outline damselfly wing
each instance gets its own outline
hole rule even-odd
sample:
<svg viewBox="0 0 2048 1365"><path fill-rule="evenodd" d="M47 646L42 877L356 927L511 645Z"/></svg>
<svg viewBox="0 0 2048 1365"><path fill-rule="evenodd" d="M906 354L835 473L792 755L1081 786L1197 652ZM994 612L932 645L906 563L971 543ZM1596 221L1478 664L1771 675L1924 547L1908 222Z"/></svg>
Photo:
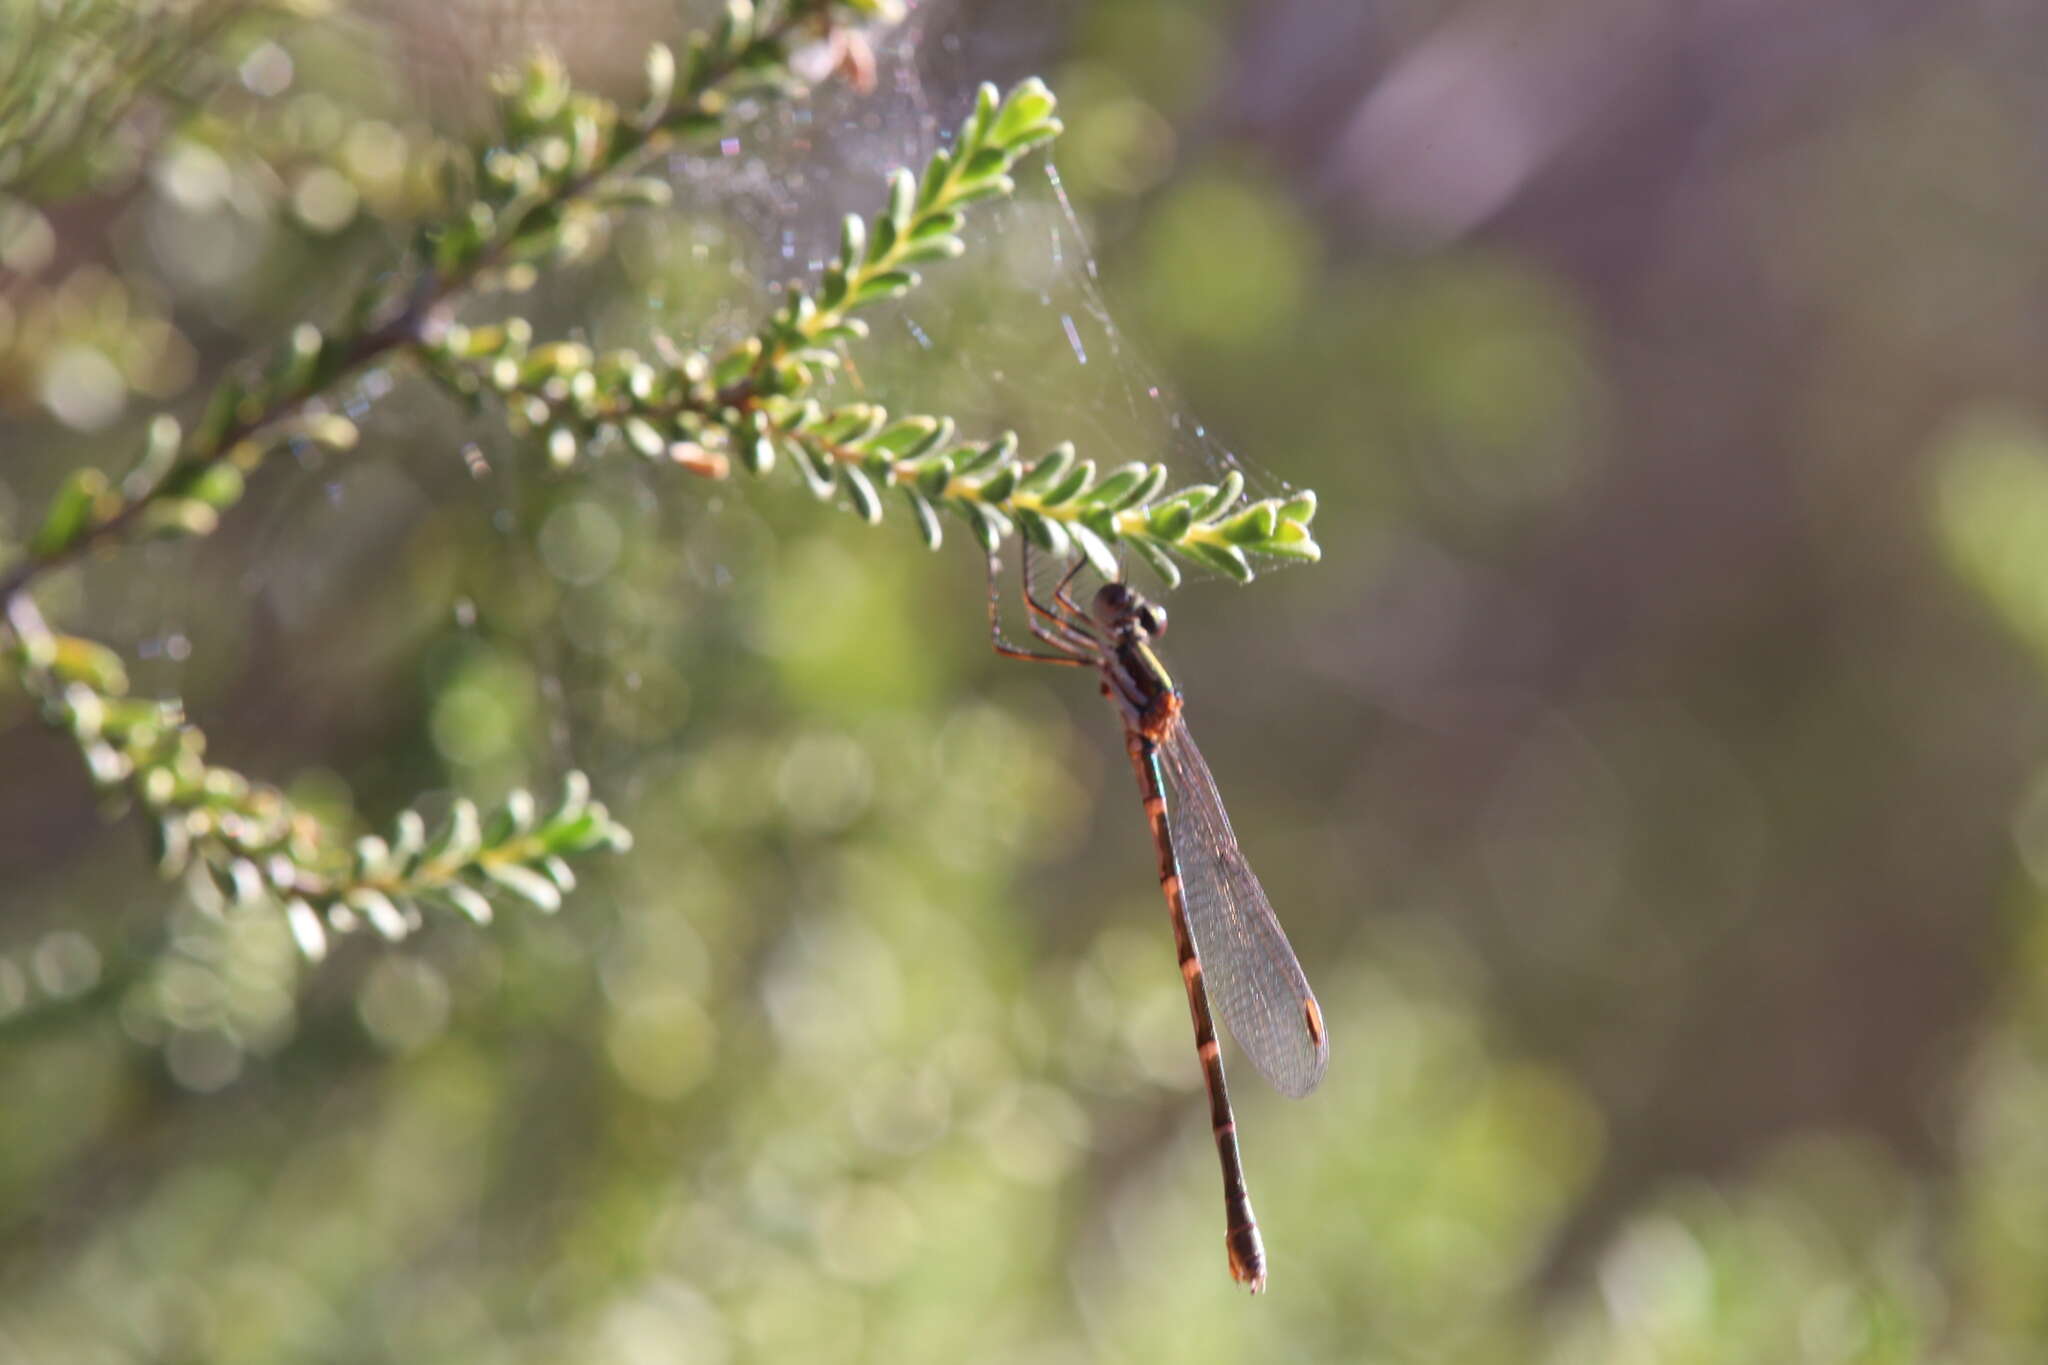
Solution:
<svg viewBox="0 0 2048 1365"><path fill-rule="evenodd" d="M1308 1095L1321 1082L1328 1061L1328 1041L1320 1010L1296 956L1262 888L1237 843L1212 775L1183 720L1169 726L1158 748L1167 781L1170 824L1192 936L1205 967L1209 995L1234 1040L1277 1091L1294 1099Z"/></svg>

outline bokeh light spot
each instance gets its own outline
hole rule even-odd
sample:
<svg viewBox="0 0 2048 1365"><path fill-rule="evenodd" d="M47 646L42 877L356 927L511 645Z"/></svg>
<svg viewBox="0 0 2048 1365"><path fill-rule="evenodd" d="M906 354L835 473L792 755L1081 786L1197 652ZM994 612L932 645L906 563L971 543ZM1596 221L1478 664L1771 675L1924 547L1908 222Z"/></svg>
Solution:
<svg viewBox="0 0 2048 1365"><path fill-rule="evenodd" d="M119 418L126 404L127 384L119 368L99 348L79 341L57 348L43 367L40 387L43 404L57 420L79 431L98 431Z"/></svg>
<svg viewBox="0 0 2048 1365"><path fill-rule="evenodd" d="M217 1092L239 1079L243 1066L243 1052L233 1039L217 1028L174 1032L164 1046L165 1063L173 1079L184 1089L203 1094Z"/></svg>
<svg viewBox="0 0 2048 1365"><path fill-rule="evenodd" d="M559 506L549 514L538 535L538 548L550 572L562 582L575 586L584 586L597 582L611 572L619 557L624 537L617 520L609 510L592 500L575 500Z"/></svg>
<svg viewBox="0 0 2048 1365"><path fill-rule="evenodd" d="M1318 251L1312 232L1289 206L1286 197L1251 179L1212 173L1181 185L1160 209L1147 234L1145 292L1153 315L1166 327L1192 339L1228 349L1247 350L1270 341L1299 313Z"/></svg>
<svg viewBox="0 0 2048 1365"><path fill-rule="evenodd" d="M648 1098L667 1101L682 1097L704 1080L715 1049L716 1026L696 1000L683 990L655 988L632 993L617 1007L606 1034L606 1053L614 1069L627 1086Z"/></svg>
<svg viewBox="0 0 2048 1365"><path fill-rule="evenodd" d="M412 956L390 956L378 962L368 974L357 995L358 1014L366 1030L381 1045L394 1052L414 1051L440 1035L447 1025L451 1006L449 989L441 973L430 964Z"/></svg>
<svg viewBox="0 0 2048 1365"><path fill-rule="evenodd" d="M818 1236L822 1264L828 1273L843 1279L864 1283L883 1283L900 1273L916 1250L920 1230L916 1214L900 1194L883 1185L852 1185L836 1192L825 1201L818 1216Z"/></svg>
<svg viewBox="0 0 2048 1365"><path fill-rule="evenodd" d="M37 945L32 959L36 981L47 994L60 998L76 996L88 990L99 981L102 965L101 955L93 943L82 934L67 929L47 934Z"/></svg>
<svg viewBox="0 0 2048 1365"><path fill-rule="evenodd" d="M291 203L293 212L307 228L322 235L338 232L353 220L359 207L359 197L353 183L331 167L317 166L309 169L299 177L293 189Z"/></svg>

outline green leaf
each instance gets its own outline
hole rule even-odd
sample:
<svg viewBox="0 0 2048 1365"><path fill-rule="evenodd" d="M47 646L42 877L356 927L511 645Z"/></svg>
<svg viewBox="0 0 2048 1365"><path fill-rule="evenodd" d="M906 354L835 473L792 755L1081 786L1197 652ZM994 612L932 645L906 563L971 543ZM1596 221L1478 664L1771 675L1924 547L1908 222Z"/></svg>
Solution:
<svg viewBox="0 0 2048 1365"><path fill-rule="evenodd" d="M815 435L821 440L832 445L861 445L881 430L887 421L887 411L875 404L852 404L833 412L815 430Z"/></svg>
<svg viewBox="0 0 2048 1365"><path fill-rule="evenodd" d="M1005 464L983 480L978 491L980 499L985 503L1001 503L1010 499L1014 492L1018 478L1018 468L1013 464Z"/></svg>
<svg viewBox="0 0 2048 1365"><path fill-rule="evenodd" d="M358 887L349 891L343 898L343 903L366 919L374 930L389 941L397 941L406 937L408 930L406 918L389 896L376 888Z"/></svg>
<svg viewBox="0 0 2048 1365"><path fill-rule="evenodd" d="M180 447L181 427L176 418L166 414L160 414L151 420L143 453L123 480L122 491L124 498L131 500L145 496L163 480L173 466Z"/></svg>
<svg viewBox="0 0 2048 1365"><path fill-rule="evenodd" d="M999 175L971 185L962 185L955 190L951 198L953 204L964 204L990 198L1009 196L1015 190L1014 182L1008 175Z"/></svg>
<svg viewBox="0 0 2048 1365"><path fill-rule="evenodd" d="M921 243L935 238L956 236L965 225L965 215L949 211L937 211L928 214L917 222L907 238L912 243Z"/></svg>
<svg viewBox="0 0 2048 1365"><path fill-rule="evenodd" d="M1255 574L1242 552L1236 545L1222 545L1206 541L1189 541L1176 547L1184 556L1226 575L1241 583L1251 581Z"/></svg>
<svg viewBox="0 0 2048 1365"><path fill-rule="evenodd" d="M867 245L867 234L865 221L857 214L848 214L843 218L839 259L840 269L851 275L862 261Z"/></svg>
<svg viewBox="0 0 2048 1365"><path fill-rule="evenodd" d="M672 49L657 41L649 48L644 61L644 70L648 93L639 115L639 122L646 126L655 123L666 113L674 94L677 74L677 64Z"/></svg>
<svg viewBox="0 0 2048 1365"><path fill-rule="evenodd" d="M1105 579L1112 580L1120 576L1120 568L1116 556L1102 536L1086 525L1077 522L1068 524L1068 533L1098 574Z"/></svg>
<svg viewBox="0 0 2048 1365"><path fill-rule="evenodd" d="M592 787L588 775L580 769L569 769L563 777L563 798L553 818L557 820L577 818L584 814L592 805Z"/></svg>
<svg viewBox="0 0 2048 1365"><path fill-rule="evenodd" d="M896 168L889 176L885 217L899 235L909 228L916 199L917 184L910 171L903 168Z"/></svg>
<svg viewBox="0 0 2048 1365"><path fill-rule="evenodd" d="M1278 503L1274 500L1264 500L1248 507L1220 525L1217 530L1229 542L1240 545L1255 545L1273 538L1279 524Z"/></svg>
<svg viewBox="0 0 2048 1365"><path fill-rule="evenodd" d="M245 488L245 481L241 472L230 464L218 462L207 466L192 480L186 492L193 498L217 510L224 510L239 501Z"/></svg>
<svg viewBox="0 0 2048 1365"><path fill-rule="evenodd" d="M1056 558L1064 558L1070 549L1067 527L1055 520L1043 516L1033 510L1019 508L1016 513L1018 527L1027 539Z"/></svg>
<svg viewBox="0 0 2048 1365"><path fill-rule="evenodd" d="M965 502L958 505L964 508L982 546L988 553L994 553L1013 529L1007 517L998 509L976 502Z"/></svg>
<svg viewBox="0 0 2048 1365"><path fill-rule="evenodd" d="M1124 541L1135 550L1169 590L1177 588L1182 581L1182 575L1177 565L1153 543L1140 537Z"/></svg>
<svg viewBox="0 0 2048 1365"><path fill-rule="evenodd" d="M716 388L723 390L729 388L747 376L759 361L762 350L761 340L757 337L749 337L722 356L712 372L712 380Z"/></svg>
<svg viewBox="0 0 2048 1365"><path fill-rule="evenodd" d="M418 858L426 842L426 829L424 820L416 811L408 809L399 813L394 825L394 838L391 845L391 855L398 866L409 871Z"/></svg>
<svg viewBox="0 0 2048 1365"><path fill-rule="evenodd" d="M977 87L974 105L962 126L958 145L968 148L976 147L984 140L1001 104L1001 97L996 85L984 81Z"/></svg>
<svg viewBox="0 0 2048 1365"><path fill-rule="evenodd" d="M1018 437L1014 431L1004 431L993 440L955 460L956 472L963 475L976 474L1004 463L1013 457L1018 446Z"/></svg>
<svg viewBox="0 0 2048 1365"><path fill-rule="evenodd" d="M891 269L865 277L854 290L849 302L849 307L857 307L881 300L900 296L920 282L917 273L909 270Z"/></svg>
<svg viewBox="0 0 2048 1365"><path fill-rule="evenodd" d="M109 492L109 482L102 472L93 468L79 468L67 479L53 499L42 525L30 542L29 551L34 557L45 558L67 551L95 525L98 502Z"/></svg>
<svg viewBox="0 0 2048 1365"><path fill-rule="evenodd" d="M939 190L952 169L953 157L943 148L934 152L929 159L919 187L918 200L922 203L931 203L937 199Z"/></svg>
<svg viewBox="0 0 2048 1365"><path fill-rule="evenodd" d="M659 458L666 453L668 442L647 419L637 416L625 418L620 428L628 443L640 454L650 459Z"/></svg>
<svg viewBox="0 0 2048 1365"><path fill-rule="evenodd" d="M211 534L218 526L219 514L213 507L193 499L160 499L145 506L140 516L139 529L145 537L168 538L202 537Z"/></svg>
<svg viewBox="0 0 2048 1365"><path fill-rule="evenodd" d="M752 42L754 30L754 9L749 0L727 0L714 39L714 46L718 51L735 57Z"/></svg>
<svg viewBox="0 0 2048 1365"><path fill-rule="evenodd" d="M74 636L56 636L53 641L53 649L48 667L62 682L82 684L101 696L118 697L127 691L128 681L122 658L114 650L97 642Z"/></svg>
<svg viewBox="0 0 2048 1365"><path fill-rule="evenodd" d="M1147 480L1153 467L1143 463L1133 462L1123 466L1105 478L1094 488L1082 494L1078 500L1080 506L1114 509L1122 505L1131 493L1142 486L1142 481Z"/></svg>
<svg viewBox="0 0 2048 1365"><path fill-rule="evenodd" d="M190 864L191 840L184 816L180 814L169 816L153 822L154 844L153 850L159 874L165 878L177 877Z"/></svg>
<svg viewBox="0 0 2048 1365"><path fill-rule="evenodd" d="M448 867L460 867L471 863L481 849L483 841L480 815L475 803L459 798L452 803L447 821L422 853L426 861Z"/></svg>
<svg viewBox="0 0 2048 1365"><path fill-rule="evenodd" d="M936 261L956 259L965 253L965 244L959 237L941 236L907 244L895 257L896 262L904 265L923 264Z"/></svg>
<svg viewBox="0 0 2048 1365"><path fill-rule="evenodd" d="M1070 502L1094 481L1096 469L1093 461L1083 460L1076 465L1052 488L1041 495L1039 501L1045 508L1058 508Z"/></svg>
<svg viewBox="0 0 2048 1365"><path fill-rule="evenodd" d="M963 185L981 182L1008 171L1014 160L1000 147L988 147L975 152L962 169L960 180Z"/></svg>
<svg viewBox="0 0 2048 1365"><path fill-rule="evenodd" d="M1105 511L1113 513L1146 503L1156 496L1167 480L1168 472L1163 464L1148 465L1146 472L1140 476L1133 486L1116 498L1095 501L1095 505Z"/></svg>
<svg viewBox="0 0 2048 1365"><path fill-rule="evenodd" d="M920 534L928 548L935 550L940 548L944 536L938 515L929 499L916 488L905 486L901 490L906 500L912 508Z"/></svg>
<svg viewBox="0 0 2048 1365"><path fill-rule="evenodd" d="M813 495L821 501L832 496L838 486L831 469L821 456L804 440L790 442L788 448L799 471Z"/></svg>
<svg viewBox="0 0 2048 1365"><path fill-rule="evenodd" d="M932 423L926 434L901 452L901 457L905 462L923 459L941 446L951 442L955 434L955 425L951 418L941 417Z"/></svg>
<svg viewBox="0 0 2048 1365"><path fill-rule="evenodd" d="M1155 538L1174 543L1182 542L1192 528L1194 519L1191 508L1183 501L1170 501L1152 510L1148 517L1148 527Z"/></svg>
<svg viewBox="0 0 2048 1365"><path fill-rule="evenodd" d="M487 898L471 886L461 882L454 882L442 888L440 893L458 910L480 926L491 924L494 917L493 907Z"/></svg>
<svg viewBox="0 0 2048 1365"><path fill-rule="evenodd" d="M1193 518L1196 522L1207 522L1220 515L1235 503L1244 491L1244 478L1238 470L1228 470L1208 498L1195 507Z"/></svg>
<svg viewBox="0 0 2048 1365"><path fill-rule="evenodd" d="M1300 523L1283 523L1280 535L1256 547L1258 552L1268 556L1312 563L1320 561L1320 546L1304 531L1297 531L1296 537L1290 537L1287 533L1298 528Z"/></svg>
<svg viewBox="0 0 2048 1365"><path fill-rule="evenodd" d="M940 431L938 419L920 415L902 419L886 428L871 441L870 448L889 455L907 458L917 451L927 448Z"/></svg>
<svg viewBox="0 0 2048 1365"><path fill-rule="evenodd" d="M839 472L855 511L868 525L879 524L882 517L882 506L878 492L866 472L857 466L848 464L840 466Z"/></svg>
<svg viewBox="0 0 2048 1365"><path fill-rule="evenodd" d="M279 356L272 375L271 383L275 392L292 393L316 386L318 363L324 347L324 339L318 328L302 322L292 330L287 346Z"/></svg>
<svg viewBox="0 0 2048 1365"><path fill-rule="evenodd" d="M922 461L915 472L915 485L918 491L928 498L944 497L952 483L955 471L950 457L940 456Z"/></svg>
<svg viewBox="0 0 2048 1365"><path fill-rule="evenodd" d="M1075 452L1073 445L1067 442L1054 447L1050 452L1034 463L1017 485L1017 492L1021 494L1037 493L1061 479L1073 465Z"/></svg>
<svg viewBox="0 0 2048 1365"><path fill-rule="evenodd" d="M486 846L498 847L527 834L533 829L537 814L537 805L532 793L522 788L515 788L507 793L503 801L485 826L483 838Z"/></svg>
<svg viewBox="0 0 2048 1365"><path fill-rule="evenodd" d="M506 862L490 862L481 866L484 874L513 894L530 903L542 911L551 913L559 909L562 902L561 893L557 886L545 876L521 864Z"/></svg>
<svg viewBox="0 0 2048 1365"><path fill-rule="evenodd" d="M1007 149L1013 156L1019 155L1033 147L1053 140L1064 131L1063 125L1058 119L1050 119L1020 131L1005 144Z"/></svg>
<svg viewBox="0 0 2048 1365"><path fill-rule="evenodd" d="M326 934L318 915L307 901L297 896L285 901L284 909L287 925L299 950L309 961L316 962L323 960L328 948Z"/></svg>
<svg viewBox="0 0 2048 1365"><path fill-rule="evenodd" d="M988 140L997 145L1008 145L1029 130L1047 123L1056 109L1056 98L1040 78L1032 77L1016 86L1004 102L989 131Z"/></svg>

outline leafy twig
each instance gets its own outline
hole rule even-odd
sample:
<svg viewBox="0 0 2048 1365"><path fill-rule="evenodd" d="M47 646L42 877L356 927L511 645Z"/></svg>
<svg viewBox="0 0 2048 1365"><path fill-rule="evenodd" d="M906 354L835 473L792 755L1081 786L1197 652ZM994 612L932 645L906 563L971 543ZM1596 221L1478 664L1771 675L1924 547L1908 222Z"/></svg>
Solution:
<svg viewBox="0 0 2048 1365"><path fill-rule="evenodd" d="M665 198L666 184L636 177L639 167L674 141L718 128L736 90L787 85L789 45L799 34L877 8L838 0L792 0L764 23L747 4L732 3L715 37L697 37L680 63L661 46L648 61L651 95L637 117L625 118L611 103L573 91L559 62L542 54L501 88L508 145L486 150L451 171L474 182L472 195L446 221L421 231L408 260L393 276L411 282L395 293L381 283L361 291L344 326L330 333L302 324L259 379L229 380L217 387L204 417L187 433L170 416L158 417L139 462L117 486L100 471L81 468L56 499L27 555L0 575L0 602L91 550L142 534L207 534L242 493L245 477L275 449L300 436L345 446L354 441L353 426L337 415L316 410L319 399L352 374L418 345L444 324L439 312L462 292L524 283L539 258L575 253L589 241L589 218L619 204Z"/></svg>
<svg viewBox="0 0 2048 1365"><path fill-rule="evenodd" d="M1056 555L1078 548L1107 576L1116 573L1114 546L1128 545L1172 585L1179 581L1176 557L1243 581L1253 577L1252 555L1312 561L1320 554L1309 528L1317 503L1312 492L1244 504L1242 476L1165 492L1170 474L1162 464L1129 463L1102 474L1064 443L1029 465L1019 463L1015 435L963 443L950 418L898 415L873 402L827 408L814 396L842 362L841 347L868 334L858 309L916 287L918 265L959 256L965 206L1013 189L1009 173L1020 156L1060 132L1053 96L1038 81L1026 81L1004 99L985 85L952 147L935 152L920 178L901 168L890 177L886 207L872 222L847 217L838 254L814 290L795 289L761 331L717 357L663 343L654 362L629 349L598 354L579 341L536 343L523 318L476 328L451 327L422 352L430 373L461 395L496 395L517 431L543 433L552 461L567 467L586 449L619 445L711 478L727 478L735 461L757 474L771 470L781 452L819 498L836 498L871 523L881 519L885 489L900 494L930 545L941 543L940 508L965 520L989 550L1017 530Z"/></svg>
<svg viewBox="0 0 2048 1365"><path fill-rule="evenodd" d="M444 905L483 920L497 892L552 910L574 881L564 856L627 844L628 837L573 773L563 802L544 817L529 794L516 791L487 823L470 803L459 800L433 840L416 811L400 815L389 839L331 830L274 789L204 760L205 737L185 721L179 703L131 698L120 657L103 645L50 630L29 595L38 579L94 550L150 536L205 536L243 493L246 479L275 449L302 439L344 449L356 441L355 426L324 403L348 376L434 341L450 324L445 314L461 294L526 285L540 260L575 255L590 243L593 221L619 205L662 198L666 185L637 178L638 167L676 141L723 126L737 92L794 88L788 60L800 38L831 38L841 24L886 13L885 0L789 0L764 12L732 0L716 33L695 38L680 61L658 46L648 60L650 96L635 116L572 88L559 62L542 54L501 86L504 144L468 154L450 167L453 198L445 220L422 229L390 281L362 289L344 323L328 332L303 323L260 376L225 380L190 430L166 413L153 420L137 461L117 483L97 468L78 469L54 498L24 554L0 576L0 653L51 725L72 735L101 791L134 802L149 815L165 873L192 876L196 888L247 905L275 905L307 954L319 954L329 932L366 924L394 939L421 922L421 905Z"/></svg>
<svg viewBox="0 0 2048 1365"><path fill-rule="evenodd" d="M271 903L283 913L300 948L313 958L324 954L328 931L348 932L365 923L387 939L400 939L422 923L422 905L442 905L485 923L493 917L486 891L505 893L550 912L576 883L564 856L630 846L630 835L591 797L587 779L572 771L562 803L543 817L530 794L515 790L486 823L471 802L458 800L433 838L417 811L401 813L390 838L345 836L296 806L280 791L205 760L205 735L185 721L178 703L131 698L120 656L95 642L51 632L25 594L8 605L15 669L49 723L73 735L101 792L133 801L151 822L160 868L166 876L187 875L206 898L228 899L244 909Z"/></svg>

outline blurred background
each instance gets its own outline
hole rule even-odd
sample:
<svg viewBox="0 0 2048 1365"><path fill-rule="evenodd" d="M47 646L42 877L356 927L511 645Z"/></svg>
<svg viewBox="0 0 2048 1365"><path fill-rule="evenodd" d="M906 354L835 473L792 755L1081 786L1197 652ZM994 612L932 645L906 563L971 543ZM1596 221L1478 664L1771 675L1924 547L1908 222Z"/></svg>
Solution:
<svg viewBox="0 0 2048 1365"><path fill-rule="evenodd" d="M882 401L1212 479L1236 453L1263 483L1316 489L1321 565L1174 592L1167 652L1234 817L1330 1018L1332 1069L1308 1101L1283 1101L1238 1064L1239 1129L1272 1260L1272 1292L1249 1301L1226 1278L1217 1180L1168 927L1114 721L1086 679L989 655L977 554L813 504L790 475L709 485L613 461L569 476L409 376L361 392L363 450L270 471L212 541L137 550L51 582L40 600L59 625L118 643L145 690L182 693L221 756L330 814L382 821L423 787L489 795L581 765L639 836L551 918L520 914L302 964L278 924L209 922L155 879L137 827L103 820L73 750L0 694L0 1358L28 1361L793 1361L2038 1362L2048 1350L2048 173L2048 13L2010 0L1376 4L966 1L921 7L883 49L874 96L837 87L669 170L679 204L621 227L602 264L545 281L518 311L607 345L738 334L819 251L835 213L877 203L882 169L928 152L978 79L1048 78L1069 130L1042 171L857 352L861 385ZM85 191L51 190L53 232L0 249L0 537L18 545L66 469L131 447L139 426L387 264L426 199L418 148L479 129L491 67L546 40L591 84L628 95L644 45L690 19L665 1L365 3L243 40L182 130L141 129ZM130 973L123 955L170 925L168 955Z"/></svg>

